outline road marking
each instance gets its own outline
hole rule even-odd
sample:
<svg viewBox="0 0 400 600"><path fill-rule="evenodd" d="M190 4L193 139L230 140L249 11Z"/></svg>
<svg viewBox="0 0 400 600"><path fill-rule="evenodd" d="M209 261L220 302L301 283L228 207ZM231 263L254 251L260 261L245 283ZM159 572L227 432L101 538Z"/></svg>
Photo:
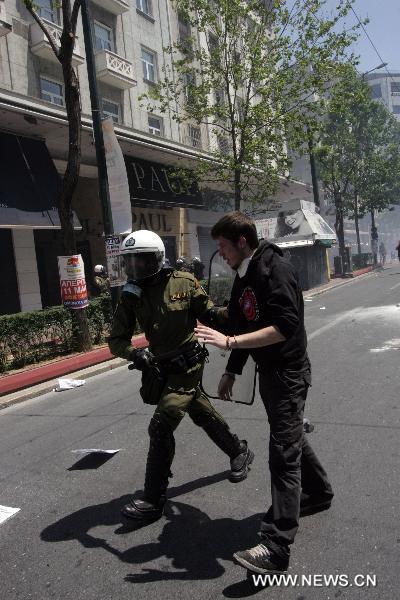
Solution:
<svg viewBox="0 0 400 600"><path fill-rule="evenodd" d="M15 515L16 513L20 511L20 508L7 507L5 506L0 505L0 524L4 522L8 519Z"/></svg>
<svg viewBox="0 0 400 600"><path fill-rule="evenodd" d="M308 335L308 340L312 340L325 332L330 329L334 327L341 322L344 321L355 314L360 310L358 309L352 309L354 310L347 311L341 315L340 315L325 325Z"/></svg>
<svg viewBox="0 0 400 600"><path fill-rule="evenodd" d="M398 283L394 286L389 289L392 290L393 290L399 287L400 287L400 282Z"/></svg>
<svg viewBox="0 0 400 600"><path fill-rule="evenodd" d="M386 341L382 347L370 349L370 352L377 353L384 352L392 350L396 350L400 349L400 339L392 339L387 341Z"/></svg>

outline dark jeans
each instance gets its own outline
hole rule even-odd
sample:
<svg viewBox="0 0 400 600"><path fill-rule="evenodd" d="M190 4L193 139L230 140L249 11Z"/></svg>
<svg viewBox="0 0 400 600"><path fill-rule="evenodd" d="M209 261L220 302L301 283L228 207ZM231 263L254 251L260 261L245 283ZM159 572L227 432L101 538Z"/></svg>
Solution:
<svg viewBox="0 0 400 600"><path fill-rule="evenodd" d="M271 477L271 486L272 504L263 519L261 526L261 535L269 549L284 562L288 560L290 554L289 545L293 543L299 525L300 497L302 489L307 494L331 493L332 489L325 471L311 447L303 431L303 412L308 389L311 384L311 373L308 361L303 370L275 369L259 373L260 394L267 412L270 429L269 454L269 465Z"/></svg>

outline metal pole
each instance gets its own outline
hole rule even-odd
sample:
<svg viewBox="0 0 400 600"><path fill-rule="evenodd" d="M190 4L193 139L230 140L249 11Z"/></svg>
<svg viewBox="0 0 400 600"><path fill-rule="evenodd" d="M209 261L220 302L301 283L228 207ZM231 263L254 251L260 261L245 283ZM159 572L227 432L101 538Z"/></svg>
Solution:
<svg viewBox="0 0 400 600"><path fill-rule="evenodd" d="M81 11L86 57L86 64L87 70L91 104L94 141L97 161L99 194L101 204L104 230L105 236L110 236L114 233L109 193L108 178L105 152L103 134L101 120L101 113L97 81L93 43L93 20L91 16L89 5L87 0L81 0ZM111 287L111 299L114 310L118 301L119 289L116 287Z"/></svg>
<svg viewBox="0 0 400 600"><path fill-rule="evenodd" d="M90 94L93 126L94 141L95 145L98 173L99 194L102 208L104 229L105 235L113 235L113 226L109 195L107 170L101 121L101 112L99 102L99 98L94 55L93 46L93 39L92 20L87 0L81 0L81 8L83 29L86 55L86 62Z"/></svg>

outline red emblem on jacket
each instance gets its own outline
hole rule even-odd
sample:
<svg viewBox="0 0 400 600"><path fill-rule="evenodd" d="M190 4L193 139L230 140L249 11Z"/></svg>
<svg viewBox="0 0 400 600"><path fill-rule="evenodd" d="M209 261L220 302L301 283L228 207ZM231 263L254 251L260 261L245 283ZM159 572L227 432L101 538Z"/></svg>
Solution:
<svg viewBox="0 0 400 600"><path fill-rule="evenodd" d="M253 321L258 320L259 314L259 310L256 297L254 292L252 288L246 287L243 292L240 298L239 303L242 311L247 321Z"/></svg>

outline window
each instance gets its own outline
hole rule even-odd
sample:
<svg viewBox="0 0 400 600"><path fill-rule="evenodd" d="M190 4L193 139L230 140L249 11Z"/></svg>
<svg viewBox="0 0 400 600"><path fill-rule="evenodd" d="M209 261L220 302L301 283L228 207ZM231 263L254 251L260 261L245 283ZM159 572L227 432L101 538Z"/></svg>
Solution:
<svg viewBox="0 0 400 600"><path fill-rule="evenodd" d="M152 16L152 9L151 0L136 0L136 6L138 10L147 15Z"/></svg>
<svg viewBox="0 0 400 600"><path fill-rule="evenodd" d="M120 108L119 104L104 98L102 100L102 112L104 117L110 117L113 119L114 123L119 123L120 121Z"/></svg>
<svg viewBox="0 0 400 600"><path fill-rule="evenodd" d="M162 134L162 119L158 117L148 115L148 120L149 132L154 135L159 136L163 135Z"/></svg>
<svg viewBox="0 0 400 600"><path fill-rule="evenodd" d="M98 22L94 22L95 44L96 50L106 50L113 51L114 49L112 30L108 27Z"/></svg>
<svg viewBox="0 0 400 600"><path fill-rule="evenodd" d="M184 90L185 97L187 102L190 103L193 99L193 95L194 88L196 85L196 81L195 74L192 72L188 72L183 74Z"/></svg>
<svg viewBox="0 0 400 600"><path fill-rule="evenodd" d="M40 82L41 98L46 101L60 106L64 106L63 88L62 84L53 80L48 79L44 77L40 77Z"/></svg>
<svg viewBox="0 0 400 600"><path fill-rule="evenodd" d="M42 18L57 24L59 22L57 9L55 5L55 0L35 0L34 5L36 9L37 14Z"/></svg>
<svg viewBox="0 0 400 600"><path fill-rule="evenodd" d="M195 148L201 148L201 132L200 127L189 125L189 141L191 145Z"/></svg>
<svg viewBox="0 0 400 600"><path fill-rule="evenodd" d="M215 92L215 104L218 106L223 107L225 104L225 94L223 89L216 89Z"/></svg>
<svg viewBox="0 0 400 600"><path fill-rule="evenodd" d="M155 55L151 52L142 48L141 52L142 60L143 72L143 76L145 80L151 82L155 82Z"/></svg>
<svg viewBox="0 0 400 600"><path fill-rule="evenodd" d="M181 42L191 37L191 30L189 22L186 19L184 15L180 12L178 12L178 21L179 37L179 41Z"/></svg>
<svg viewBox="0 0 400 600"><path fill-rule="evenodd" d="M400 96L400 82L392 82L391 85L391 93L396 95L399 94Z"/></svg>
<svg viewBox="0 0 400 600"><path fill-rule="evenodd" d="M382 98L382 89L380 84L375 84L370 86L372 97L374 99Z"/></svg>
<svg viewBox="0 0 400 600"><path fill-rule="evenodd" d="M218 136L217 141L218 139L218 145L220 153L225 155L229 154L230 149L229 146L229 141L227 137L222 136Z"/></svg>
<svg viewBox="0 0 400 600"><path fill-rule="evenodd" d="M400 115L400 105L393 105L393 114Z"/></svg>

